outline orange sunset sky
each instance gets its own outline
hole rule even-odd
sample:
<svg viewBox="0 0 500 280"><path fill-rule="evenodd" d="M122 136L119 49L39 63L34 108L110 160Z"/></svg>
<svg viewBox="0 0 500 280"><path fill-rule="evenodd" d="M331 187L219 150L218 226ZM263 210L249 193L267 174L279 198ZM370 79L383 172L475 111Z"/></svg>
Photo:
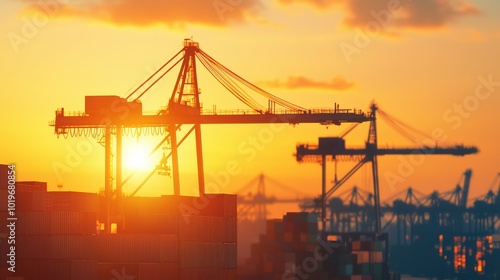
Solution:
<svg viewBox="0 0 500 280"><path fill-rule="evenodd" d="M0 163L16 163L19 180L48 181L49 190L57 190L57 184L63 184L62 190L96 192L103 187L104 165L104 150L95 139L78 138L58 139L47 123L54 119L56 109L62 107L67 111L84 111L84 95L118 95L124 97L150 74L181 49L183 39L192 37L204 51L235 72L280 97L306 108L332 108L336 102L343 108L357 108L367 111L372 99L386 112L428 134L440 129L446 139L438 144L462 144L479 146L480 154L465 157L429 156L404 175L398 169L409 157L385 156L378 158L382 200L411 186L425 193L435 190L445 191L454 188L465 169L473 168L470 199L486 193L500 169L499 129L500 87L500 2L491 0L480 1L430 0L379 0L366 2L361 0L233 0L145 1L123 0L110 1L54 0L2 0L0 33L1 91L1 130ZM337 136L348 128L349 124L327 127L316 124L285 125L276 130L264 141L253 147L249 140L270 129L265 125L224 125L202 126L206 183L214 181L214 175L224 171L228 162L237 162L239 170L220 191L232 194L261 172L284 184L312 196L320 193L321 171L319 164L297 163L292 155L297 143L316 143L319 136ZM159 139L152 137L126 138L124 169L125 176L133 169L139 169L139 176L123 188L129 194L161 155L139 165L140 152L154 147ZM205 72L200 70L199 84L203 91L201 99L205 108L232 109L247 109ZM181 193L196 194L194 139L181 145ZM141 99L145 111L153 112L166 105L177 75L175 70ZM379 120L379 146L410 146L414 145ZM139 195L158 195L172 192L172 178L155 176ZM344 190L355 185L371 191L370 165L366 165L343 186ZM361 124L346 137L347 146L362 146L366 138L369 124ZM285 198L297 196L269 186L266 192ZM341 162L339 166L339 177L354 166L354 162ZM397 182L388 181L387 174L403 175ZM328 164L328 181L333 180L333 164Z"/></svg>

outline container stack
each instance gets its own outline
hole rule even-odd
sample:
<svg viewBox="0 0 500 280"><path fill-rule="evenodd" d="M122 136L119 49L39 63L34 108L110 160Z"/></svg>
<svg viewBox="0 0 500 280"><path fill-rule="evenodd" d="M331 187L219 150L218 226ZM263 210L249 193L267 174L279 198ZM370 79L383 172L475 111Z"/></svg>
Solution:
<svg viewBox="0 0 500 280"><path fill-rule="evenodd" d="M241 279L266 279L273 280L282 279L368 280L389 279L387 256L388 234L378 236L372 233L354 233L320 234L317 227L318 215L313 213L287 213L282 220L268 220L266 234L260 236L258 244L252 244L251 256L239 270Z"/></svg>
<svg viewBox="0 0 500 280"><path fill-rule="evenodd" d="M46 183L31 182L25 183L19 182L16 194L16 229L15 246L16 260L15 275L27 279L78 280L97 279L97 229L96 224L97 216L96 209L97 195L93 194L60 192L46 192ZM73 204L66 204L54 207L46 202L52 200L54 196L71 197ZM74 205L87 206L78 208L73 207ZM94 201L93 207L89 201Z"/></svg>
<svg viewBox="0 0 500 280"><path fill-rule="evenodd" d="M318 215L314 213L295 213L289 212L281 219L267 221L266 234L260 236L258 244L252 244L250 257L240 269L240 279L267 279L272 280L293 277L289 279L294 279L296 266L300 266L304 260L314 257L314 252L317 247L318 230L317 225L317 221ZM308 273L309 280L323 273L319 268L322 265L317 261L318 266L314 270Z"/></svg>
<svg viewBox="0 0 500 280"><path fill-rule="evenodd" d="M95 194L70 192L46 192L42 185L33 182L23 185L22 190L16 193L16 273L8 272L6 264L6 254L2 254L0 279L33 280L83 280L96 279L100 280L119 279L150 280L177 279L183 280L200 279L237 279L236 266L236 195L209 195L202 197L171 196L126 198L123 203L123 214L112 219L118 223L117 232L113 234L104 234L100 231L99 220L104 220L98 214L99 196ZM0 242L2 253L7 251L7 231L2 229ZM7 210L4 206L0 211L3 221L7 219ZM1 191L2 199L6 201L6 191Z"/></svg>
<svg viewBox="0 0 500 280"><path fill-rule="evenodd" d="M236 195L209 195L205 197L192 197L164 196L157 198L128 198L124 204L124 226L118 229L119 234L108 236L105 241L100 235L100 247L105 251L106 255L100 253L99 268L101 278L108 280L113 277L119 267L123 267L128 275L135 276L135 280L183 279L187 280L196 279L236 279ZM125 255L119 249L129 242L136 242L140 239L144 240L142 244L130 245ZM148 254L140 253L148 250Z"/></svg>
<svg viewBox="0 0 500 280"><path fill-rule="evenodd" d="M328 241L338 243L340 246L328 259L323 267L327 270L331 280L370 280L389 279L388 262L387 263L388 253L387 247L388 237L387 233L379 236L372 233L344 233L340 234L325 234L324 239Z"/></svg>

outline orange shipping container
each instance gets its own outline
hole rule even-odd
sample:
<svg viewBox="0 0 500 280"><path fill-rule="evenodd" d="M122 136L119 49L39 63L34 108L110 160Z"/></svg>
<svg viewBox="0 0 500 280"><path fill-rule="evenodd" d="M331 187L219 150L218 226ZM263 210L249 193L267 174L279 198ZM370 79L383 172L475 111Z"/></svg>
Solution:
<svg viewBox="0 0 500 280"><path fill-rule="evenodd" d="M139 280L139 267L138 263L99 263L97 266L98 276L98 280L122 279L130 279Z"/></svg>

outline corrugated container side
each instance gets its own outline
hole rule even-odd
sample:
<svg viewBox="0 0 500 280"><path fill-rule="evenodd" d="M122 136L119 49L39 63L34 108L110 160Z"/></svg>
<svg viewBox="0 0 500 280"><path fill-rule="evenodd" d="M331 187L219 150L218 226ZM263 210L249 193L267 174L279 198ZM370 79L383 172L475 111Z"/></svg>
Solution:
<svg viewBox="0 0 500 280"><path fill-rule="evenodd" d="M21 239L19 239L15 246L19 248L19 258L28 260L39 259L48 259L50 250L50 235L26 235Z"/></svg>
<svg viewBox="0 0 500 280"><path fill-rule="evenodd" d="M180 268L236 268L236 244L210 243L182 243L180 249Z"/></svg>
<svg viewBox="0 0 500 280"><path fill-rule="evenodd" d="M96 212L98 208L97 206L98 202L98 195L94 193L76 192L61 192L47 192L46 195L45 211L66 211L89 212Z"/></svg>
<svg viewBox="0 0 500 280"><path fill-rule="evenodd" d="M97 237L90 235L52 235L48 237L49 241L49 250L46 251L50 259L63 259L86 260L90 260L97 259Z"/></svg>
<svg viewBox="0 0 500 280"><path fill-rule="evenodd" d="M180 272L182 280L196 280L200 279L207 280L215 280L226 279L225 274L225 270L221 269L217 269L197 268L191 268L189 269L181 269L181 272Z"/></svg>
<svg viewBox="0 0 500 280"><path fill-rule="evenodd" d="M72 261L71 274L71 280L86 280L97 279L98 277L97 267L98 265L97 261L93 260L79 260L77 261Z"/></svg>
<svg viewBox="0 0 500 280"><path fill-rule="evenodd" d="M8 190L6 189L0 189L0 202L1 200L0 207L0 211L7 211L8 209ZM0 179L4 180L3 179L3 177L0 177Z"/></svg>
<svg viewBox="0 0 500 280"><path fill-rule="evenodd" d="M179 234L179 225L178 215L173 215L141 214L130 214L125 216L125 223L123 228L119 229L119 232L123 233L140 234L138 233L147 234L168 234L172 233Z"/></svg>
<svg viewBox="0 0 500 280"><path fill-rule="evenodd" d="M236 217L237 215L237 196L235 195L224 195L224 216L227 217Z"/></svg>
<svg viewBox="0 0 500 280"><path fill-rule="evenodd" d="M237 266L237 247L236 243L230 244L231 243L228 243L224 244L224 259L225 263L223 264L223 268L236 268Z"/></svg>
<svg viewBox="0 0 500 280"><path fill-rule="evenodd" d="M178 240L177 235L176 235L170 234L172 235L161 235L160 238L160 262L177 262L179 261L178 256Z"/></svg>
<svg viewBox="0 0 500 280"><path fill-rule="evenodd" d="M237 270L235 269L225 269L224 272L224 280L236 280L238 279ZM281 277L277 279L282 279L282 275L278 275Z"/></svg>
<svg viewBox="0 0 500 280"><path fill-rule="evenodd" d="M18 218L16 225L16 233L19 235L25 234L28 235L34 235L49 234L50 232L51 218L50 213L46 212L17 212Z"/></svg>
<svg viewBox="0 0 500 280"><path fill-rule="evenodd" d="M16 184L16 192L47 192L47 182L31 181L17 181Z"/></svg>
<svg viewBox="0 0 500 280"><path fill-rule="evenodd" d="M138 242L133 246L138 250L134 250L137 257L138 261L143 262L155 262L159 261L160 257L160 237L157 235L137 235L138 239L133 243Z"/></svg>
<svg viewBox="0 0 500 280"><path fill-rule="evenodd" d="M7 178L8 178L9 166L4 164L0 164L0 189L3 190L7 190L8 188L8 180L4 179Z"/></svg>
<svg viewBox="0 0 500 280"><path fill-rule="evenodd" d="M98 235L98 260L101 262L123 262L127 263L138 262L159 262L162 258L168 261L176 261L177 250L172 242L174 241L173 237L167 237L163 238L159 235L151 235L147 234L143 235L135 234L133 235ZM174 247L171 251L167 251L163 246L174 246Z"/></svg>
<svg viewBox="0 0 500 280"><path fill-rule="evenodd" d="M179 279L180 273L179 264L177 263L162 263L162 274L165 275L165 280L172 280L181 279L180 277Z"/></svg>
<svg viewBox="0 0 500 280"><path fill-rule="evenodd" d="M97 214L94 212L85 212L63 211L59 211L55 212L45 212L50 214L50 234L96 234L96 226Z"/></svg>
<svg viewBox="0 0 500 280"><path fill-rule="evenodd" d="M24 263L24 268L21 266L18 267L20 273L21 272L27 280L36 279L40 279L38 278L42 275L46 276L49 272L49 269L47 264L45 260L29 260Z"/></svg>
<svg viewBox="0 0 500 280"><path fill-rule="evenodd" d="M163 274L162 268L162 264L160 263L139 263L138 268L138 275L139 279L156 280L160 280L164 279Z"/></svg>
<svg viewBox="0 0 500 280"><path fill-rule="evenodd" d="M233 217L226 217L224 223L225 221L225 238L224 242L229 243L236 243L237 241L237 218Z"/></svg>
<svg viewBox="0 0 500 280"><path fill-rule="evenodd" d="M64 280L71 279L72 265L72 261L68 260L46 260L45 263L47 267L47 274L44 275L46 279L55 280Z"/></svg>
<svg viewBox="0 0 500 280"><path fill-rule="evenodd" d="M139 280L139 267L138 263L99 263L97 266L98 276L98 280L106 280L115 279L119 280L124 279L130 279ZM142 280L147 280L146 278Z"/></svg>

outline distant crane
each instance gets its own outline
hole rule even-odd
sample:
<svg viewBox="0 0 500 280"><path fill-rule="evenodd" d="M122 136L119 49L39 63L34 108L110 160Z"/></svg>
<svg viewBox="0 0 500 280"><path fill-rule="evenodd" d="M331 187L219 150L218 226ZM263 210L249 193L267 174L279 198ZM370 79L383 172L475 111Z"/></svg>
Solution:
<svg viewBox="0 0 500 280"><path fill-rule="evenodd" d="M443 147L435 146L436 147L427 146L404 148L379 148L377 144L377 137L376 114L378 110L398 131L407 136L410 135L404 131L404 128L419 132L402 122L390 117L389 115L381 110L374 103L371 105L370 122L368 137L364 148L346 148L344 139L340 137L319 138L319 145L311 144L297 144L295 154L297 162L309 161L320 162L322 166L322 192L321 196L322 208L321 215L322 219L323 231L326 227L326 200L359 169L367 162L372 162L372 173L374 193L374 203L376 222L375 230L378 234L381 230L380 196L379 192L378 171L377 156L382 155L400 154L405 155L414 154L451 155L462 156L479 152L477 148L473 146L467 147L460 145ZM336 167L334 185L326 192L326 161L330 159L337 163L337 159L350 160L358 160L358 163L343 177L337 181Z"/></svg>
<svg viewBox="0 0 500 280"><path fill-rule="evenodd" d="M267 206L271 204L298 203L306 200L310 200L310 197L306 194L295 190L282 184L275 180L261 173L240 189L237 191L238 197L238 203L239 207L238 216L241 219L247 219L252 218L257 221L263 221L267 220L268 211L267 210ZM295 193L298 196L295 198L277 198L274 196L270 196L266 195L266 181L273 183L273 185L286 191ZM257 192L254 194L250 193L245 195L246 190L255 185L257 182Z"/></svg>
<svg viewBox="0 0 500 280"><path fill-rule="evenodd" d="M190 39L185 39L183 48L126 97L110 96L87 96L85 102L85 113L66 113L63 108L56 111L55 120L49 124L55 127L55 134L66 136L92 136L100 140L105 149L105 172L104 193L106 198L105 215L105 231L109 232L112 200L115 197L119 206L121 204L123 184L129 179L122 180L122 135L166 135L153 152L166 142L171 150L165 155L158 167L163 174L172 174L174 195L180 195L180 185L178 156L178 147L193 131L195 135L199 194L203 195L205 191L204 173L202 153L201 124L241 124L286 123L294 124L305 123L333 124L338 125L345 122L365 122L371 118L359 110L334 108L330 109L307 109L288 102L250 83L218 62L199 48L199 44ZM200 98L201 91L198 86L197 61L201 63L231 94L251 109L250 110L220 111L209 111L203 110ZM166 107L151 115L142 115L142 105L139 99L171 70L179 64L181 65L173 91ZM178 140L178 132L181 126L186 124L193 126ZM267 108L259 104L248 92L252 92L262 99L267 100ZM134 192L135 194L157 170L153 170ZM113 161L112 144L113 134L116 141L115 162ZM165 164L167 159L171 159L172 169ZM116 165L116 174L113 178L113 163ZM113 179L116 186L113 191ZM277 110L276 105L282 108Z"/></svg>

